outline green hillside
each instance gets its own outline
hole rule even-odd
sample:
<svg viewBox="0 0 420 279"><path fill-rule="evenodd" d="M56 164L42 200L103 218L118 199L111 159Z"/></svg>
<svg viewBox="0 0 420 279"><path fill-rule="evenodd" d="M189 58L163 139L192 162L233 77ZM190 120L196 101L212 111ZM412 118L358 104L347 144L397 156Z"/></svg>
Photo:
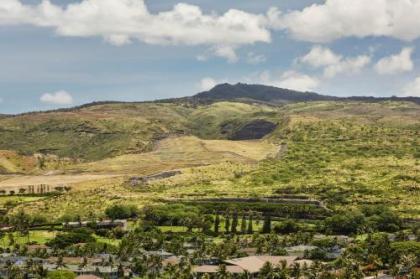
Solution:
<svg viewBox="0 0 420 279"><path fill-rule="evenodd" d="M192 107L187 104L166 104L162 103L152 104L108 104L93 106L62 112L33 113L4 119L0 119L0 149L13 150L29 155L36 153L53 154L58 156L93 161L124 154L140 153L152 150L155 142L172 135L195 135L207 139L218 139L225 138L236 129L251 119L264 118L277 110L273 108L257 105L250 105L239 103L216 103L212 105L204 105L196 107ZM226 123L235 123L228 132L222 133L221 126Z"/></svg>
<svg viewBox="0 0 420 279"><path fill-rule="evenodd" d="M69 193L25 204L26 209L56 218L66 214L79 214L83 216L88 212L101 213L109 204L122 203L142 206L173 198L184 199L233 197L300 196L321 201L331 209L356 208L369 204L384 204L398 211L404 217L419 217L420 181L419 159L420 107L416 103L388 101L376 103L325 101L276 106L254 103L217 102L212 104L193 105L189 103L107 104L89 106L72 111L30 114L1 120L1 148L27 153L43 152L81 159L62 166L56 164L54 169L71 175L83 172L88 179L84 180L79 177ZM236 132L257 129L260 122L254 121L267 121L276 127L261 140L247 141L228 141ZM148 175L171 170L182 170L179 174L172 177L153 180L144 188L131 187L126 184L131 175ZM66 181L65 175L50 180ZM252 127L248 123L258 123ZM43 177L35 177L38 182Z"/></svg>

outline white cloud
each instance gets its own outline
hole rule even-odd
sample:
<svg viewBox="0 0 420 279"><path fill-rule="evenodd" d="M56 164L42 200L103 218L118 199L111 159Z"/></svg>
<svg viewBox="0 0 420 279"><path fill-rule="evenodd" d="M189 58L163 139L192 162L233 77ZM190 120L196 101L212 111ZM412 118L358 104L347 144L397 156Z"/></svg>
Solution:
<svg viewBox="0 0 420 279"><path fill-rule="evenodd" d="M143 0L85 0L74 2L64 7L52 3L48 0L43 0L39 5L27 5L18 0L0 0L0 25L16 25L27 24L42 27L51 27L61 36L88 37L98 36L117 46L127 44L135 40L141 41L149 44L168 45L206 45L213 48L214 54L226 58L230 61L237 60L235 48L245 45L261 42L267 43L271 41L271 35L266 23L265 16L232 9L221 15L214 12L205 15L198 6L181 3L177 4L171 10L151 14Z"/></svg>
<svg viewBox="0 0 420 279"><path fill-rule="evenodd" d="M207 91L211 89L217 85L219 83L216 80L210 77L206 77L201 80L199 84L199 89L202 91Z"/></svg>
<svg viewBox="0 0 420 279"><path fill-rule="evenodd" d="M403 96L411 96L420 97L420 76L413 81L406 85L404 89L403 90Z"/></svg>
<svg viewBox="0 0 420 279"><path fill-rule="evenodd" d="M259 83L263 83L263 84L277 87L290 89L300 91L312 91L317 88L320 84L320 80L314 77L294 71L287 71L283 73L277 78L272 78L271 74L267 71L260 74L259 79Z"/></svg>
<svg viewBox="0 0 420 279"><path fill-rule="evenodd" d="M385 57L378 61L378 62L375 66L375 70L380 74L393 74L406 72L411 71L414 67L413 61L411 60L411 56L414 49L412 48L403 48L399 54L392 55L388 57Z"/></svg>
<svg viewBox="0 0 420 279"><path fill-rule="evenodd" d="M324 72L324 76L328 78L331 78L335 76L340 73L356 73L358 72L365 67L370 63L371 59L369 56L365 55L361 55L353 58L347 58L343 59L340 63L331 65L325 68Z"/></svg>
<svg viewBox="0 0 420 279"><path fill-rule="evenodd" d="M265 56L261 54L257 54L253 52L249 52L247 55L247 63L255 65L258 64L262 63L266 61L266 57Z"/></svg>
<svg viewBox="0 0 420 279"><path fill-rule="evenodd" d="M213 49L213 53L214 55L219 57L224 58L230 63L236 63L239 59L236 53L234 48L230 46L218 46Z"/></svg>
<svg viewBox="0 0 420 279"><path fill-rule="evenodd" d="M419 18L420 10L420 0L368 0L352 0L350 6L348 0L327 0L321 4L313 4L302 9L286 13L282 13L274 7L267 14L269 23L273 29L287 30L295 39L313 42L327 42L346 37L357 37L361 38L371 36L387 36L407 41L411 41L420 37L420 22Z"/></svg>
<svg viewBox="0 0 420 279"><path fill-rule="evenodd" d="M334 52L327 48L325 48L321 46L314 46L306 55L298 59L300 63L304 63L310 65L314 67L321 67L328 66L340 63L341 59L343 58L339 55L335 54Z"/></svg>
<svg viewBox="0 0 420 279"><path fill-rule="evenodd" d="M61 105L69 105L73 103L73 98L68 92L64 91L56 91L58 92L50 93L44 93L40 98L41 101L45 103Z"/></svg>
<svg viewBox="0 0 420 279"><path fill-rule="evenodd" d="M327 48L320 46L314 46L307 54L302 57L297 59L298 63L306 64L316 68L322 68L324 72L324 76L328 78L332 78L341 73L354 73L358 72L369 64L371 60L370 56L365 55L361 55L354 57L348 57L346 58L333 52L333 51Z"/></svg>

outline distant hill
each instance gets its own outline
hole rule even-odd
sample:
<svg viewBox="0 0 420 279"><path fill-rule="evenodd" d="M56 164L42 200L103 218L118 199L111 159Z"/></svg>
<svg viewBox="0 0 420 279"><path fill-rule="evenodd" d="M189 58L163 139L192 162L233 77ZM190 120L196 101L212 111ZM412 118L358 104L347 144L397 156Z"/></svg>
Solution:
<svg viewBox="0 0 420 279"><path fill-rule="evenodd" d="M310 92L303 92L269 86L253 84L247 84L239 83L234 85L226 83L223 84L220 84L211 89L211 90L199 93L187 99L200 103L208 103L220 101L257 101L267 103L276 104L302 102L323 101L357 101L368 102L397 101L409 101L420 104L420 97L371 97L367 96L341 97L331 96Z"/></svg>
<svg viewBox="0 0 420 279"><path fill-rule="evenodd" d="M227 100L254 100L263 102L279 104L284 103L312 101L331 101L339 99L338 97L328 96L310 92L302 92L269 86L259 85L249 85L240 83L233 85L225 83L216 86L208 91L202 92L197 94L190 99L201 102L209 102Z"/></svg>

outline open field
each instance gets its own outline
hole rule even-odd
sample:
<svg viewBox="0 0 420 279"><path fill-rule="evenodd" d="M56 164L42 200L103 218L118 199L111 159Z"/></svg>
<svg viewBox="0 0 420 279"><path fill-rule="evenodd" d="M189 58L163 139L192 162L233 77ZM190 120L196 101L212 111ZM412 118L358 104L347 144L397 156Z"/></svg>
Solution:
<svg viewBox="0 0 420 279"><path fill-rule="evenodd" d="M21 176L13 175L15 176L4 176L5 180L0 182L0 189L15 188L30 185L39 185L43 184L53 186L51 187L62 185L69 185L86 181L90 181L94 180L105 179L115 177L115 175L86 174L79 175L49 175L29 176L25 175Z"/></svg>
<svg viewBox="0 0 420 279"><path fill-rule="evenodd" d="M181 137L169 138L161 141L156 145L156 150L148 153L124 155L91 163L76 165L68 168L67 171L77 172L100 173L107 173L141 175L151 174L169 170L198 166L215 164L225 162L252 163L277 154L279 147L273 144L262 141L239 141L215 140L202 140L191 136L189 137Z"/></svg>

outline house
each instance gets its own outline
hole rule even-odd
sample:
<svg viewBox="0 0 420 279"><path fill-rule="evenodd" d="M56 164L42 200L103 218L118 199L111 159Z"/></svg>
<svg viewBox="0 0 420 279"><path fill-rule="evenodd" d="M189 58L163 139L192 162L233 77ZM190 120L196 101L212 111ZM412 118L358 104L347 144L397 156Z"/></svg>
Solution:
<svg viewBox="0 0 420 279"><path fill-rule="evenodd" d="M286 247L285 250L287 251L288 255L294 256L303 257L305 253L305 251L310 251L318 248L317 246L307 245L295 245L297 246Z"/></svg>
<svg viewBox="0 0 420 279"><path fill-rule="evenodd" d="M119 227L120 228L124 230L128 230L128 224L127 220L102 220L104 221L99 221L97 222L93 221L89 221L71 222L63 223L62 225L67 228L77 228L84 227L93 226L97 228L102 228L106 229Z"/></svg>
<svg viewBox="0 0 420 279"><path fill-rule="evenodd" d="M391 279L396 278L390 275L383 274L381 275L376 276L378 277L374 276L364 277L364 279Z"/></svg>
<svg viewBox="0 0 420 279"><path fill-rule="evenodd" d="M298 257L292 256L272 256L264 255L262 256L251 256L240 258L233 259L223 261L226 265L226 270L231 273L242 273L247 272L254 275L258 274L259 272L267 262L271 263L274 266L278 266L284 263L288 269L296 263L303 267L304 266L311 266L313 262L309 260L298 260ZM195 266L192 271L197 274L212 273L216 273L220 270L218 265L203 265L199 266Z"/></svg>
<svg viewBox="0 0 420 279"><path fill-rule="evenodd" d="M103 279L103 278L93 275L79 275L81 276L77 276L76 279Z"/></svg>
<svg viewBox="0 0 420 279"><path fill-rule="evenodd" d="M81 265L68 264L63 267L61 269L66 270L68 270L74 273L79 276L86 275L92 275L99 276L106 278L113 279L117 279L119 278L118 273L118 268L113 266L102 266L88 265L84 267L79 266ZM45 263L43 265L44 269L49 270L55 270L60 269L56 266L58 265Z"/></svg>
<svg viewBox="0 0 420 279"><path fill-rule="evenodd" d="M204 265L200 266L197 266L193 267L193 273L198 274L211 274L216 273L218 272L220 267L216 265ZM227 265L226 267L226 271L232 274L241 274L245 272L246 271L242 268L238 266L233 266Z"/></svg>

